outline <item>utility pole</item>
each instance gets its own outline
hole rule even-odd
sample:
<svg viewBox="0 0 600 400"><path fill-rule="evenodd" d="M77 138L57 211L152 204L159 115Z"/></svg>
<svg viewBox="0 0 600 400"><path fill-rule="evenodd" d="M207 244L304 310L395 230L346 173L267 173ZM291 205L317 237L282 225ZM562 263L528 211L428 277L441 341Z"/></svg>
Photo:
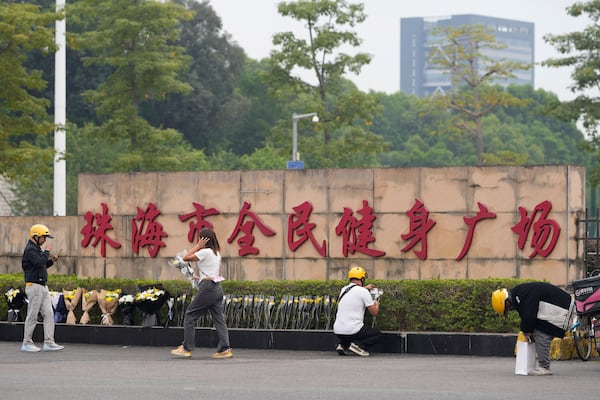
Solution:
<svg viewBox="0 0 600 400"><path fill-rule="evenodd" d="M66 216L66 162L65 158L66 146L66 15L65 18L56 21L55 41L57 46L57 50L55 54L55 123L54 148L55 150L54 165L54 210L53 215L58 216ZM56 0L56 11L60 12L64 11L65 5L65 0Z"/></svg>

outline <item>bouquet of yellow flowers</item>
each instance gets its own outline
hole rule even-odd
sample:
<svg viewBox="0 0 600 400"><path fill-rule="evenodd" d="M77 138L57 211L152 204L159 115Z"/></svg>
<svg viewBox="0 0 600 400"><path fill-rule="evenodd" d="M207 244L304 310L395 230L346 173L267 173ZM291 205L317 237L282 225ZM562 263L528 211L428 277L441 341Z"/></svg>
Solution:
<svg viewBox="0 0 600 400"><path fill-rule="evenodd" d="M139 287L139 291L135 296L135 305L144 313L143 320L143 326L146 327L156 325L158 320L156 315L167 300L169 296L168 292L159 284L155 285L150 285Z"/></svg>
<svg viewBox="0 0 600 400"><path fill-rule="evenodd" d="M90 321L90 317L89 312L97 302L98 293L96 290L88 291L84 289L83 290L82 303L82 307L83 313L80 319L80 324L88 324Z"/></svg>
<svg viewBox="0 0 600 400"><path fill-rule="evenodd" d="M14 322L22 320L20 311L23 306L27 303L27 298L25 292L20 288L15 288L11 286L5 293L5 296L7 300L8 308L8 322Z"/></svg>
<svg viewBox="0 0 600 400"><path fill-rule="evenodd" d="M97 297L98 304L102 312L101 325L113 325L113 320L112 316L116 313L119 302L119 296L122 290L118 289L113 291L109 291L102 289Z"/></svg>
<svg viewBox="0 0 600 400"><path fill-rule="evenodd" d="M82 288L78 288L73 290L63 290L63 296L66 308L68 310L66 322L68 324L76 324L76 317L74 311L78 304L81 298L82 292Z"/></svg>

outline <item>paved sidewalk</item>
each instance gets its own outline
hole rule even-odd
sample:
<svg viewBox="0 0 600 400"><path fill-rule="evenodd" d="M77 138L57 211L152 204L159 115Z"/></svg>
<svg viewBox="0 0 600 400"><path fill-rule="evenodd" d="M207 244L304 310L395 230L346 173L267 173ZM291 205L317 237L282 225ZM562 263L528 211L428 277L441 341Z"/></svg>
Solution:
<svg viewBox="0 0 600 400"><path fill-rule="evenodd" d="M22 399L59 400L166 399L312 400L393 399L438 400L445 399L468 400L525 398L530 399L558 400L597 397L597 383L600 378L600 361L556 361L551 364L555 375L543 377L514 376L514 357L432 356L400 354L374 354L370 357L340 356L335 352L234 349L234 359L211 360L212 348L196 348L192 359L173 359L167 347L157 347L68 344L59 352L22 353L18 342L0 342L0 397L4 400Z"/></svg>

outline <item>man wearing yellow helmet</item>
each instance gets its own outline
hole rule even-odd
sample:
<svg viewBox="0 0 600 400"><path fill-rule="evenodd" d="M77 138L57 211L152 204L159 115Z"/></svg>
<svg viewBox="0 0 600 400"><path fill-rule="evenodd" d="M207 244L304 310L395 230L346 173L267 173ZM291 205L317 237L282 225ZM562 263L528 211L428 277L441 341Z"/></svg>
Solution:
<svg viewBox="0 0 600 400"><path fill-rule="evenodd" d="M370 291L376 287L372 284L364 285L367 274L365 270L361 267L356 266L351 268L348 273L349 284L342 288L338 300L338 307L334 327L334 333L340 341L336 349L339 355L345 355L351 352L360 356L370 356L364 348L375 344L379 339L380 331L374 328L365 325L364 320L365 308L371 315L376 316L379 311L379 301L372 298Z"/></svg>
<svg viewBox="0 0 600 400"><path fill-rule="evenodd" d="M521 319L520 329L527 338L535 343L538 361L538 366L530 375L551 375L550 366L550 347L553 337L563 338L567 329L574 307L574 302L570 294L558 287L545 282L528 282L517 285L510 290L504 288L494 291L491 298L492 306L495 311L506 316L509 310L517 310Z"/></svg>
<svg viewBox="0 0 600 400"><path fill-rule="evenodd" d="M58 256L50 254L51 247L47 246L42 250L47 238L53 238L48 228L44 225L37 224L30 227L29 238L22 257L22 266L26 287L25 291L28 299L27 314L24 326L24 337L21 349L24 352L38 352L42 350L34 344L32 338L35 327L37 323L38 314L42 315L43 320L44 342L43 351L54 351L63 349L63 346L56 344L54 338L54 314L48 289L46 285L48 277L47 268L51 267L58 258Z"/></svg>

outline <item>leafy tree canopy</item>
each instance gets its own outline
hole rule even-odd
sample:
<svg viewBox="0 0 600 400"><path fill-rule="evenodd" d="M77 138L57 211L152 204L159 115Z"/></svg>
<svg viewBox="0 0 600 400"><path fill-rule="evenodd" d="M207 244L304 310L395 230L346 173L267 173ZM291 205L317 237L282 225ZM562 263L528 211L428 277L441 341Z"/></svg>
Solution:
<svg viewBox="0 0 600 400"><path fill-rule="evenodd" d="M446 93L435 93L431 98L426 100L437 104L442 108L447 108L455 112L454 124L458 129L475 137L477 145L477 163L481 166L484 162L484 138L482 122L484 117L492 112L499 106L505 107L511 105L525 105L525 100L516 98L498 86L498 82L508 78L514 77L514 71L531 69L532 65L505 60L489 55L494 50L505 48L505 44L498 42L485 26L479 25L465 25L457 27L447 27L437 30L442 37L439 42L433 44L429 60L432 64L442 70L448 71L452 86L451 90Z"/></svg>
<svg viewBox="0 0 600 400"><path fill-rule="evenodd" d="M55 47L53 26L56 20L63 17L58 13L41 11L39 7L31 4L9 3L0 3L0 88L0 175L10 179L22 178L29 180L36 180L41 172L47 171L53 156L52 148L39 146L36 142L36 136L49 134L54 128L46 110L50 104L48 100L38 95L47 85L39 69L30 69L24 64L29 53L39 53L47 60L53 56Z"/></svg>
<svg viewBox="0 0 600 400"><path fill-rule="evenodd" d="M351 55L341 50L348 47L355 48L361 44L361 40L352 28L366 19L362 4L351 4L346 1L333 1L329 0L303 1L279 3L278 10L281 15L303 23L306 34L302 37L291 32L284 32L273 35L273 43L277 48L271 52L271 67L266 76L266 80L275 96L290 106L287 110L289 117L280 121L273 131L272 144L280 146L290 134L289 119L294 114L317 112L320 122L312 127L311 132L303 131L298 138L299 146L311 168L326 167L346 167L355 165L358 160L367 161L369 166L377 166L377 154L385 150L389 144L368 129L374 118L381 110L374 98L361 92L344 78L345 73L359 73L362 67L371 61L370 55L363 53ZM304 70L312 73L315 84L305 81L296 74L297 70Z"/></svg>
<svg viewBox="0 0 600 400"><path fill-rule="evenodd" d="M600 1L578 1L566 9L568 15L575 17L585 16L592 22L580 31L556 35L551 34L544 36L544 40L552 45L562 56L543 61L542 65L559 68L564 67L570 67L574 70L571 74L572 82L571 91L577 95L575 99L561 104L557 103L552 111L561 118L573 121L581 121L590 139L590 145L589 149L595 151L596 164L590 172L592 184L596 187L600 182L600 168L597 163L600 159L598 128L598 123L600 119L600 98L598 92L600 88L600 49L597 45L600 41Z"/></svg>

